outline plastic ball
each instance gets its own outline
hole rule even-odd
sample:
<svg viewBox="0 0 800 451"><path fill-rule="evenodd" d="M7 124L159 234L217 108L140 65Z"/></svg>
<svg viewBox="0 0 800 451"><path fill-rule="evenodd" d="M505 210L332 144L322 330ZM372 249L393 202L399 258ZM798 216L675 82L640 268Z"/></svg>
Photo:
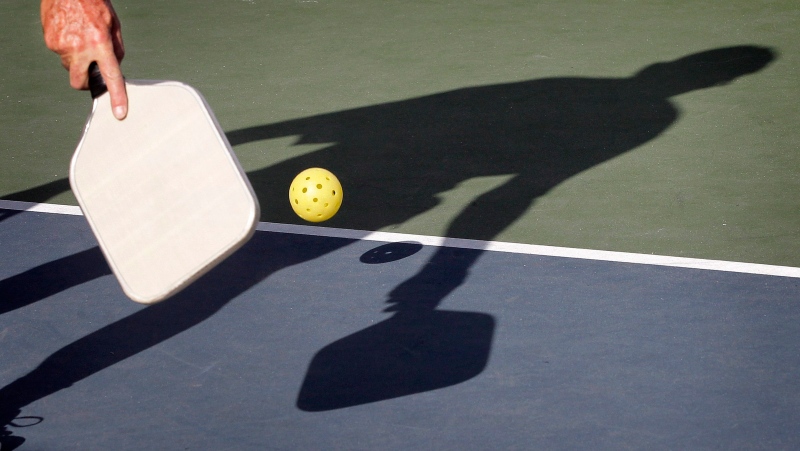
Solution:
<svg viewBox="0 0 800 451"><path fill-rule="evenodd" d="M343 197L343 192L341 184L336 176L326 169L318 168L309 168L298 174L294 179L289 188L289 199L292 207L296 214L303 219L310 222L321 222L329 219L337 213L342 203Z"/></svg>

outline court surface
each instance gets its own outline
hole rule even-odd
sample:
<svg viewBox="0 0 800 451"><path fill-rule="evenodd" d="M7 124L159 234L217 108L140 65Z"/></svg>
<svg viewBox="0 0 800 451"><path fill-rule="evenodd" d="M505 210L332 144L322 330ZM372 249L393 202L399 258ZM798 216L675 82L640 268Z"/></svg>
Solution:
<svg viewBox="0 0 800 451"><path fill-rule="evenodd" d="M69 163L90 108L89 94L71 90L57 57L43 46L38 1L7 0L0 23L0 236L0 423L3 449L183 449L800 449L800 317L800 129L800 4L796 1L566 1L172 0L165 2L114 0L127 46L123 69L129 79L179 80L195 86L208 100L253 185L262 207L261 228L247 246L178 297L145 309L122 295L77 208L67 180ZM345 197L338 216L311 229L291 211L286 194L293 176L309 167L327 167L342 181Z"/></svg>
<svg viewBox="0 0 800 451"><path fill-rule="evenodd" d="M792 449L800 445L800 352L799 274L789 277L681 268L426 245L410 240L391 243L297 233L261 231L240 251L188 289L163 303L144 308L126 299L106 265L82 216L1 210L0 238L3 261L0 294L4 301L0 324L4 361L0 376L0 416L9 425L7 443L24 438L23 449Z"/></svg>

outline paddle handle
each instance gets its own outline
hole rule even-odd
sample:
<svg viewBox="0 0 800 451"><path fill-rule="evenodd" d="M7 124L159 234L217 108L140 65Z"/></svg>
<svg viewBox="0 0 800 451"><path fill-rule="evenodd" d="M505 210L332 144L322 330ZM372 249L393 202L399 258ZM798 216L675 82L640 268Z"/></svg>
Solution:
<svg viewBox="0 0 800 451"><path fill-rule="evenodd" d="M96 62L92 62L89 67L88 73L89 81L89 89L93 100L98 97L107 92L107 87L104 81L99 68L98 64Z"/></svg>

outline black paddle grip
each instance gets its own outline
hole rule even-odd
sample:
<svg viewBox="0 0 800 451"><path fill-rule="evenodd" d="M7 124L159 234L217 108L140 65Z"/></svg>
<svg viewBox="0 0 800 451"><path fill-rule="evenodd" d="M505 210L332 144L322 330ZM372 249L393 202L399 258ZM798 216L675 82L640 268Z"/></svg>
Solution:
<svg viewBox="0 0 800 451"><path fill-rule="evenodd" d="M107 92L107 87L102 76L98 65L96 62L92 62L89 67L88 75L89 77L89 87L92 98L94 99L98 97Z"/></svg>

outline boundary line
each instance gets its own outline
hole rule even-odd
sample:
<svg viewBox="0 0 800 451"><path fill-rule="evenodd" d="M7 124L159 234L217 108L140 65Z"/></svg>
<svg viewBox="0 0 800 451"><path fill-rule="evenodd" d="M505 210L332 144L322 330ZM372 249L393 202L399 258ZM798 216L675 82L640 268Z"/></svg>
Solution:
<svg viewBox="0 0 800 451"><path fill-rule="evenodd" d="M78 206L60 205L56 204L36 203L17 201L4 200L0 199L0 208L10 210L24 211L48 213L71 215L78 215L83 216L82 212Z"/></svg>
<svg viewBox="0 0 800 451"><path fill-rule="evenodd" d="M538 245L492 241L487 241L385 232L376 232L326 227L259 222L255 230L267 232L295 234L383 242L396 242L411 241L430 246L438 246L555 257L672 267L796 278L800 278L800 268L772 265L644 254ZM0 209L72 215L82 215L80 208L75 206L0 200Z"/></svg>

